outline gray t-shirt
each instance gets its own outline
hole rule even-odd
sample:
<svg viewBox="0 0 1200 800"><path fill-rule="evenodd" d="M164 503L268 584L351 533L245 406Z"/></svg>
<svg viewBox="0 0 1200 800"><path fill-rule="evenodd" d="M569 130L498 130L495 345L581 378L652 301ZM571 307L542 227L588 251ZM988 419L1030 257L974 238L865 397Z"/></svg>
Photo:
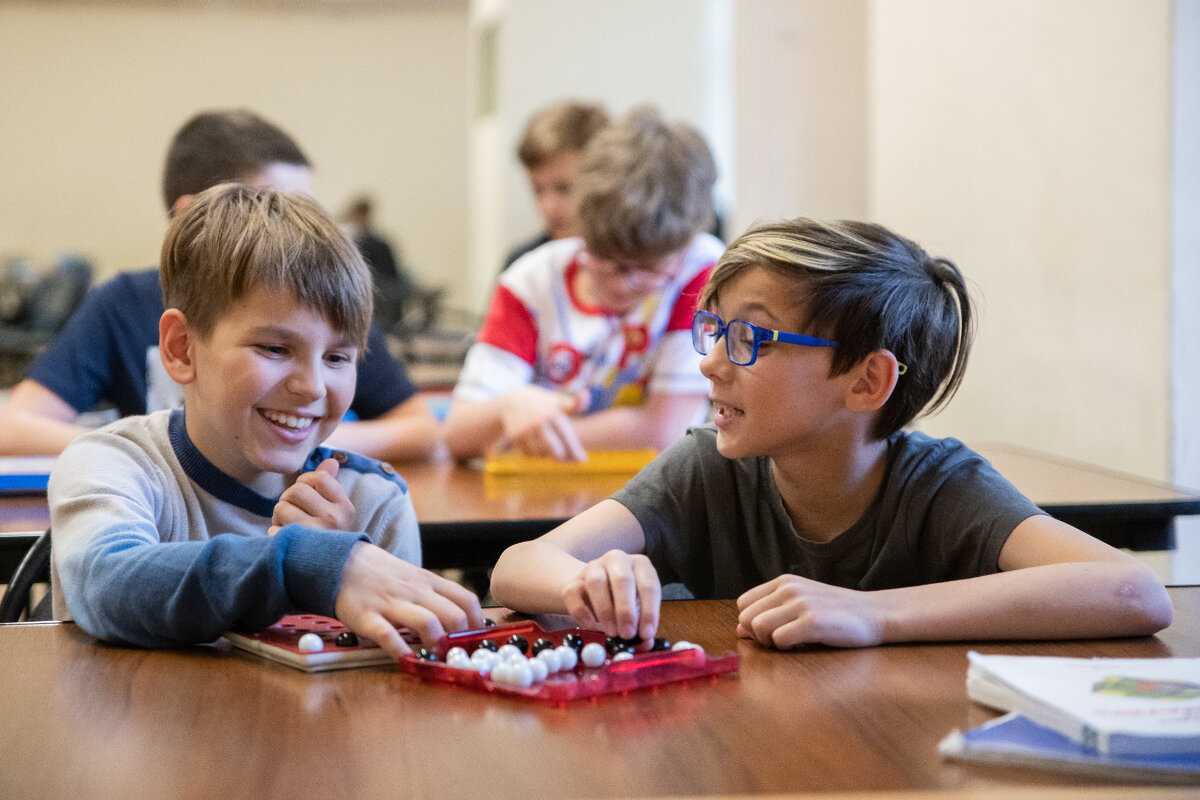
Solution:
<svg viewBox="0 0 1200 800"><path fill-rule="evenodd" d="M888 439L887 467L879 492L865 514L850 528L826 544L799 537L785 510L766 457L727 459L716 450L716 428L711 424L690 429L688 435L661 454L613 497L634 513L645 533L647 555L658 569L662 582L680 581L698 598L730 598L781 574L791 573L832 585L861 590L875 590L961 579L997 572L999 553L1010 532L1024 519L1044 512L1020 493L983 458L955 439L935 439L918 432L899 432Z"/></svg>

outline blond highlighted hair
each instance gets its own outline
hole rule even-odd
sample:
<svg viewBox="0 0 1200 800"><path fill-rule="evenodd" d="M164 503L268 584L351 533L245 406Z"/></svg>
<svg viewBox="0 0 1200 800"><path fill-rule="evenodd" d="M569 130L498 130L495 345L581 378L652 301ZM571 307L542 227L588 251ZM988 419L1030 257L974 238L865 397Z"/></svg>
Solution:
<svg viewBox="0 0 1200 800"><path fill-rule="evenodd" d="M744 271L760 267L788 279L793 289L792 300L803 305L808 318L795 321L796 331L837 340L831 368L833 375L844 374L869 353L886 348L907 368L874 424L873 436L885 438L924 414L932 413L948 403L962 383L974 335L975 316L965 280L956 265L945 258L933 257L915 243L873 223L846 221L825 222L799 218L756 225L736 239L717 263L700 297L700 307L711 308L718 302L722 288Z"/></svg>

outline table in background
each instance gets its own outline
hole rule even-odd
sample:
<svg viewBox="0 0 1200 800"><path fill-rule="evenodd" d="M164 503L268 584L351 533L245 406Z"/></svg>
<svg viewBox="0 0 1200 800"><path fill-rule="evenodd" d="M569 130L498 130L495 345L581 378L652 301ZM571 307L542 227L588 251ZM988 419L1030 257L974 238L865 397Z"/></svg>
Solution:
<svg viewBox="0 0 1200 800"><path fill-rule="evenodd" d="M491 566L504 548L515 542L536 537L614 493L631 477L625 474L505 477L489 476L479 469L453 463L443 458L432 462L397 464L397 470L407 479L420 525L427 567L483 569ZM1161 550L1173 547L1173 523L1175 516L1200 514L1200 494L1165 484L1008 445L987 444L975 447L1026 495L1049 513L1113 545L1138 550ZM0 533L42 531L50 522L44 496L0 497ZM0 536L0 570L32 544L33 534Z"/></svg>
<svg viewBox="0 0 1200 800"><path fill-rule="evenodd" d="M1200 657L1200 587L1172 588L1176 623L1157 637L1049 643L967 643L900 645L854 650L814 648L781 654L735 638L733 601L685 601L664 604L662 635L699 642L710 654L736 650L741 658L739 674L552 708L423 682L385 666L311 676L221 645L157 652L98 644L71 623L0 625L0 786L11 797L178 798L414 797L431 798L647 797L798 792L995 791L1015 798L1072 786L1096 787L1089 797L1125 796L1122 782L1041 770L943 761L936 744L952 730L974 727L996 715L966 697L967 650L1076 657Z"/></svg>
<svg viewBox="0 0 1200 800"><path fill-rule="evenodd" d="M489 567L508 544L540 535L612 494L628 480L629 475L532 476L495 478L478 469L444 462L397 466L409 484L421 525L427 564L433 567L454 566ZM975 448L1024 493L1048 513L1115 546L1141 550L1173 549L1173 523L1176 516L1200 514L1200 494L1157 482L1008 445L987 444Z"/></svg>

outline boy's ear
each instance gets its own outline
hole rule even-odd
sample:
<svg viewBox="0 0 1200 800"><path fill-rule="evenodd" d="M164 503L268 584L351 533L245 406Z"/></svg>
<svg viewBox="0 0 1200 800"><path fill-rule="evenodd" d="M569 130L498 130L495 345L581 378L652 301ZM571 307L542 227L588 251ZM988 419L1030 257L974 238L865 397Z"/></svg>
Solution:
<svg viewBox="0 0 1200 800"><path fill-rule="evenodd" d="M893 353L886 349L878 349L865 356L854 368L854 378L851 382L847 398L847 404L851 411L872 412L879 410L890 397L896 385L899 375L899 364Z"/></svg>
<svg viewBox="0 0 1200 800"><path fill-rule="evenodd" d="M191 194L186 194L178 197L173 203L168 213L169 218L173 217L185 208L190 203L194 196Z"/></svg>
<svg viewBox="0 0 1200 800"><path fill-rule="evenodd" d="M192 382L195 378L195 368L191 350L194 333L189 327L187 319L183 312L176 308L168 308L161 317L159 324L159 343L160 359L169 376L176 382L182 385Z"/></svg>

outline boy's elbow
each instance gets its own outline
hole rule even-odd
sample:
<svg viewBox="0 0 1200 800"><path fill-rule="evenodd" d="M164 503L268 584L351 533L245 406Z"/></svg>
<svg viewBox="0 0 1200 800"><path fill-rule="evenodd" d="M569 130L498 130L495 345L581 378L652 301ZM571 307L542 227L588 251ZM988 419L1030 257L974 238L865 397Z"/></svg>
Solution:
<svg viewBox="0 0 1200 800"><path fill-rule="evenodd" d="M1173 604L1167 590L1149 568L1142 567L1137 573L1121 583L1118 589L1119 598L1125 603L1130 622L1131 635L1152 635L1170 626L1173 620Z"/></svg>
<svg viewBox="0 0 1200 800"><path fill-rule="evenodd" d="M528 552L532 549L533 542L521 542L510 546L504 550L493 567L489 589L492 596L500 605L513 610L529 610L522 593L522 588L528 588L528 582L522 575L521 565L528 564L533 555Z"/></svg>
<svg viewBox="0 0 1200 800"><path fill-rule="evenodd" d="M504 607L513 608L510 604L513 599L510 594L510 590L513 584L510 573L515 559L512 553L514 549L520 548L521 544L511 546L502 552L492 569L489 590L493 598Z"/></svg>
<svg viewBox="0 0 1200 800"><path fill-rule="evenodd" d="M483 454L485 447L472 432L461 425L454 426L447 424L444 434L444 440L447 451L452 459L460 461L478 457Z"/></svg>

